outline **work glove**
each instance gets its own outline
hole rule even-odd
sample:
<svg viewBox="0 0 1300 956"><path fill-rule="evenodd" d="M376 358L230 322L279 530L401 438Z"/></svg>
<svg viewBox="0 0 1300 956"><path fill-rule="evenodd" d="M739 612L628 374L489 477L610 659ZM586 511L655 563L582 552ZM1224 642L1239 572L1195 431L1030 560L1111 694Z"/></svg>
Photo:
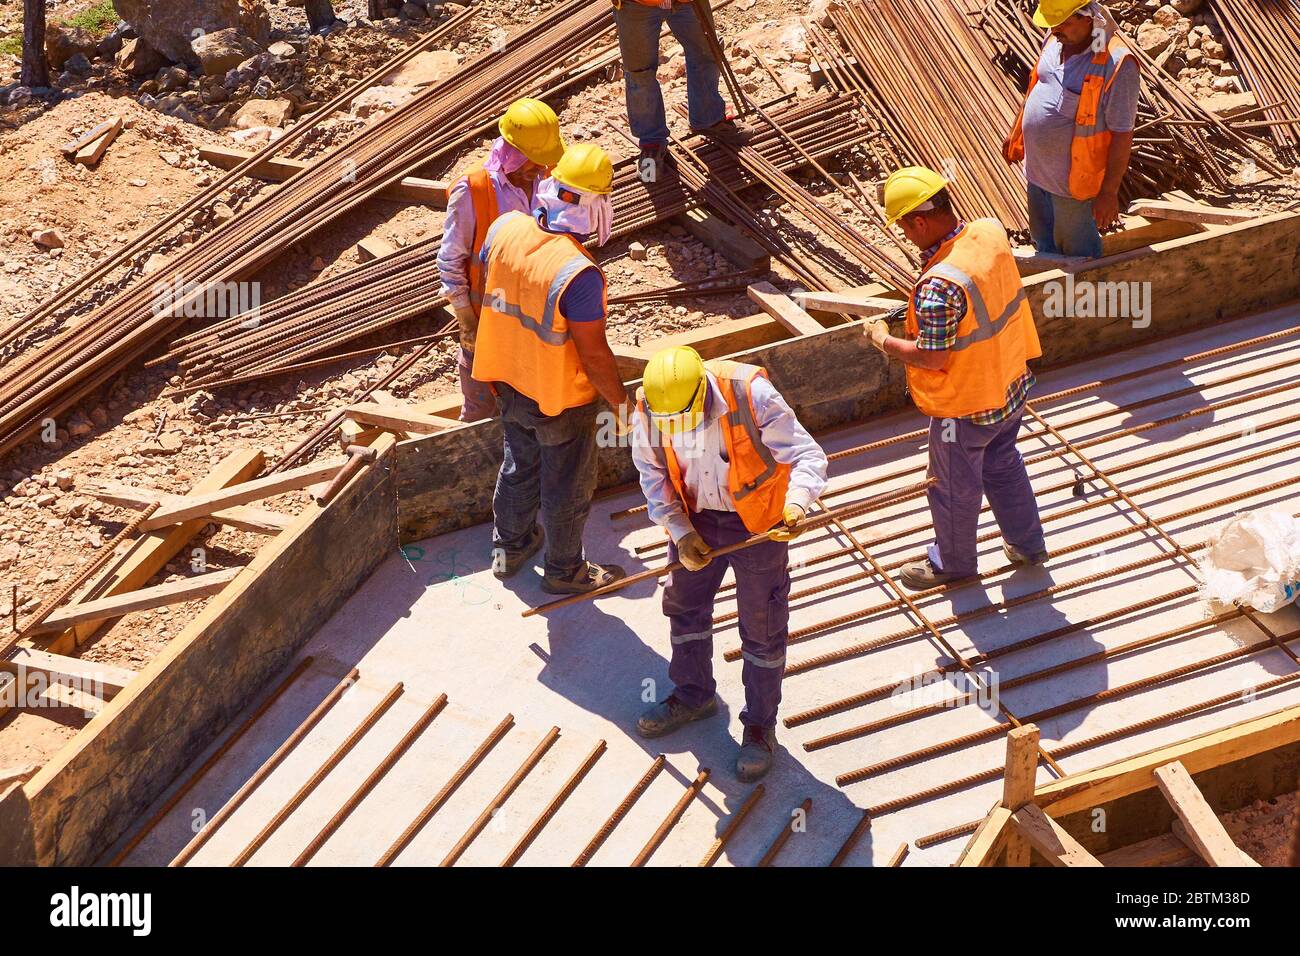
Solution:
<svg viewBox="0 0 1300 956"><path fill-rule="evenodd" d="M803 530L800 525L805 516L805 510L797 504L786 504L782 514L782 524L767 533L770 540L781 542L787 542L796 538Z"/></svg>
<svg viewBox="0 0 1300 956"><path fill-rule="evenodd" d="M679 562L689 571L699 571L708 565L711 560L711 549L697 532L691 531L682 537L676 544Z"/></svg>
<svg viewBox="0 0 1300 956"><path fill-rule="evenodd" d="M478 319L470 305L466 304L459 306L454 306L453 310L459 327L459 339L461 347L468 353L472 353L474 349Z"/></svg>
<svg viewBox="0 0 1300 956"><path fill-rule="evenodd" d="M889 327L887 322L882 319L873 319L864 324L864 332L870 339L873 345L880 351L884 352L884 344L889 335Z"/></svg>
<svg viewBox="0 0 1300 956"><path fill-rule="evenodd" d="M635 407L632 403L624 401L614 409L615 420L614 424L616 437L623 438L633 430L633 415Z"/></svg>

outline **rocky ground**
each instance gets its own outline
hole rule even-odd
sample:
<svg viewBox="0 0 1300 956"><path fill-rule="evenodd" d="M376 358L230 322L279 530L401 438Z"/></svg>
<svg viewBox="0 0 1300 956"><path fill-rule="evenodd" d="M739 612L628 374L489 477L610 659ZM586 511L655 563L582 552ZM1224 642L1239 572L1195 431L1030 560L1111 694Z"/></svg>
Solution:
<svg viewBox="0 0 1300 956"><path fill-rule="evenodd" d="M198 158L204 144L257 148L459 9L455 3L404 3L399 17L368 23L363 0L343 0L334 10L350 24L321 36L309 33L302 8L276 3L244 35L218 36L193 60L171 60L166 35L149 40L117 24L98 34L57 30L53 92L17 87L18 60L0 52L0 324L13 321L208 185L222 173ZM56 442L16 452L0 466L0 620L12 616L10 581L18 586L19 620L34 611L104 547L131 514L84 495L78 484L103 479L181 492L234 450L259 447L274 460L393 368L403 352L395 351L306 373L181 397L162 396L177 380L175 367L138 369L120 377L61 422ZM443 214L430 207L376 201L291 249L260 275L264 300L358 265L356 242L370 235L404 246L439 231ZM298 156L307 157L329 149L494 41L545 15L557 0L529 4L484 0L472 25L406 75L392 78L306 137ZM797 13L775 0L737 0L717 18L745 91L761 102L781 92L757 57L763 56L786 87L801 94L811 88L806 53L796 38ZM1121 19L1145 24L1137 34L1170 73L1200 92L1227 96L1231 55L1194 3L1180 0L1179 9L1150 3L1118 4ZM673 224L610 245L599 252L614 295L727 274L736 267ZM610 308L611 339L625 344L753 313L755 308L743 294ZM129 667L143 667L203 606L193 603L127 616L82 650L85 657ZM614 71L557 105L568 138L595 141L620 156L628 152L620 77ZM25 714L0 739L0 765L40 758L85 722L74 716L50 722ZM388 391L400 398L429 398L455 388L454 344L443 342ZM124 119L124 131L94 168L71 163L58 148L113 114ZM261 542L252 535L209 527L199 542L212 569L245 564ZM684 61L677 43L665 40L661 73L669 109L685 102ZM816 176L798 177L862 232L883 239L878 230ZM484 156L486 138L448 163L419 172L447 179ZM249 180L230 192L214 216L230 215L267 187ZM1270 208L1295 194L1258 188L1242 191L1241 202ZM160 254L200 239L209 219L177 229ZM430 333L444 319L430 316L402 325L398 339ZM22 3L0 0L0 33L15 29ZM50 3L51 24L85 9L85 0ZM187 552L152 583L189 573ZM266 504L292 513L306 500L296 494ZM876 174L850 157L847 164L864 179ZM351 348L384 344L379 337ZM793 220L788 207L770 207Z"/></svg>

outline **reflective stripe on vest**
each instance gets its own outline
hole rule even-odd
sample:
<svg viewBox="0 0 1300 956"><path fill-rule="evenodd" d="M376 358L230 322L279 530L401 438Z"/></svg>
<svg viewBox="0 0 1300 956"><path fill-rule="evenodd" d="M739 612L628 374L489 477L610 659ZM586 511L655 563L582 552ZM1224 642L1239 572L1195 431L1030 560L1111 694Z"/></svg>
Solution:
<svg viewBox="0 0 1300 956"><path fill-rule="evenodd" d="M554 329L554 320L559 300L568 283L578 272L593 264L584 256L578 255L566 263L555 275L548 290L543 314L540 318L528 315L518 304L507 301L497 295L492 299L491 306L495 311L517 318L522 326L532 332L549 345L564 345L570 338L567 327L559 332Z"/></svg>
<svg viewBox="0 0 1300 956"><path fill-rule="evenodd" d="M990 320L988 309L978 285L967 273L946 262L941 262L925 272L926 277L941 277L962 286L967 293L970 306L975 315L977 327L964 335L959 335L949 350L954 351L963 350L976 343L992 339L1015 316L1027 298L1022 287L1014 298L996 319Z"/></svg>

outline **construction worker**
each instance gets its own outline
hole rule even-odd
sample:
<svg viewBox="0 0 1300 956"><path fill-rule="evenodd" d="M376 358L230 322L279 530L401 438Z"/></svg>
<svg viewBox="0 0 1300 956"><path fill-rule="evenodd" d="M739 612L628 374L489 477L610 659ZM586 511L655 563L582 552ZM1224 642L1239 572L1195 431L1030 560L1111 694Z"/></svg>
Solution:
<svg viewBox="0 0 1300 956"><path fill-rule="evenodd" d="M898 224L910 242L923 251L923 269L906 308L906 339L889 335L887 321L875 319L864 329L882 353L905 363L908 387L919 409L931 417L928 447L930 476L938 480L927 492L936 535L925 560L901 568L901 580L908 588L919 591L977 574L977 531L982 499L986 496L1003 536L1005 553L1014 564L1038 564L1046 558L1042 526L1027 471L1016 444L1026 398L1035 381L1026 361L1041 356L1038 336L1006 233L1001 224L988 218L965 223L954 212L944 178L924 167L906 167L891 174L884 184L882 199L889 225Z"/></svg>
<svg viewBox="0 0 1300 956"><path fill-rule="evenodd" d="M727 117L725 104L719 89L720 71L709 46L704 28L690 0L612 0L624 73L626 105L630 127L640 146L639 169L643 180L652 181L662 173L669 139L664 103L656 72L659 64L660 36L665 22L681 45L685 56L689 123L692 130L734 138L737 130Z"/></svg>
<svg viewBox="0 0 1300 956"><path fill-rule="evenodd" d="M672 693L640 716L637 727L641 737L659 737L718 711L712 670L714 598L728 567L734 569L745 689L744 732L735 770L742 781L758 780L769 770L775 747L775 728L786 655L789 589L788 544L826 483L827 458L759 367L726 361L704 362L694 349L681 346L658 351L647 364L633 424L633 454L651 520L665 528L670 536L670 557L685 567L669 574L662 605L670 624ZM765 532L770 539L718 558L711 551Z"/></svg>
<svg viewBox="0 0 1300 956"><path fill-rule="evenodd" d="M489 228L499 215L515 210L529 215L535 203L535 189L544 172L559 161L564 149L555 112L546 104L535 99L523 98L512 103L498 122L499 133L485 161L455 182L449 190L438 263L442 294L447 296L458 323L460 338L457 361L462 399L460 421L471 422L493 417L497 408L489 386L472 379L474 344L482 301L484 275L479 256Z"/></svg>
<svg viewBox="0 0 1300 956"><path fill-rule="evenodd" d="M556 594L582 593L613 582L625 574L620 566L589 563L583 553L582 536L596 482L596 445L598 398L603 397L616 411L616 433L626 434L632 408L605 335L606 281L582 241L593 234L604 245L612 227L612 164L602 149L583 142L567 148L549 177L538 184L534 215L513 211L500 216L488 230L480 256L485 268L485 292L474 355L473 378L492 386L502 422L505 450L494 493L493 570L498 578L509 578L546 543L543 589ZM543 525L536 525L540 506Z"/></svg>
<svg viewBox="0 0 1300 956"><path fill-rule="evenodd" d="M1101 230L1118 219L1120 186L1128 168L1139 93L1139 75L1136 60L1116 35L1115 23L1096 0L1040 0L1033 22L1050 31L1031 77L1026 101L1002 149L1007 162L1024 160L1028 191L1028 208L1032 241L1039 252L1096 258L1102 256Z"/></svg>

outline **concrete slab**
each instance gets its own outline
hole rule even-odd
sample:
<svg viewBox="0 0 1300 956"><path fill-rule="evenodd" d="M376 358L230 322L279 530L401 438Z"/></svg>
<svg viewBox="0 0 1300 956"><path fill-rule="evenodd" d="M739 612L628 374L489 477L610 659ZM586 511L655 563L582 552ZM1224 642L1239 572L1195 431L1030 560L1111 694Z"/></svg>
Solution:
<svg viewBox="0 0 1300 956"><path fill-rule="evenodd" d="M195 857L195 864L228 864L397 681L405 693L251 859L254 865L292 862L438 693L448 693L450 705L316 855L313 865L374 863L501 718L513 713L515 726L399 857L398 864L437 864L553 725L562 734L459 860L459 865L498 865L601 739L609 747L521 858L520 865L569 865L662 750L668 764L595 856L592 865L626 865L645 845L701 767L713 768L711 779L651 859L651 865L695 865L751 790L732 773L743 697L738 665L723 658L738 643L733 621L719 620L714 650L723 713L659 742L640 741L631 730L640 709L669 692L667 626L651 583L543 617L520 618L522 609L545 602L536 571L501 584L488 573L490 528L480 525L397 550L309 644L316 664L133 853L130 863L164 863L187 842L195 820L221 806L351 665L363 678ZM1002 704L1022 720L1038 712L1044 743L1067 772L1079 771L1300 701L1300 686L1253 696L1255 682L1298 669L1256 624L1244 619L1194 628L1209 612L1192 590L1197 579L1169 544L1050 435L1021 438L1054 554L1045 567L1008 571L995 533L981 547L985 582L920 599L921 610L964 657L993 652L987 671ZM979 819L1000 794L1000 779L978 780L1003 765L1005 748L996 707L942 705L959 691L924 674L952 661L856 554L815 561L848 545L842 534L810 534L793 549L792 639L782 712L786 718L921 674L916 684L779 732L782 750L761 800L717 865L753 865L806 797L814 801L805 831L795 834L778 859L781 865L825 865L868 807L874 822L847 862L880 865L904 842ZM1033 404L1184 547L1202 541L1237 511L1271 505L1300 510L1300 424L1290 421L1300 383L1300 334L1116 382L1092 383L1300 325L1300 309L1291 307L1041 375ZM837 505L921 478L925 467L924 439L909 439L835 461L828 504ZM610 519L639 500L628 494L598 500L587 528L588 554L637 569L662 563L661 533L639 517ZM925 500L915 500L851 521L874 555L889 567L920 554L930 538ZM918 414L902 414L823 436L829 452L898 436L925 424ZM1106 700L1089 697L1245 646L1255 653ZM1219 695L1241 692L1232 704L1085 746L1081 743ZM947 865L964 842L953 838L911 853L906 865ZM806 752L808 741L879 720L888 723L865 735ZM1300 629L1300 609L1260 618L1277 635ZM998 655L1008 644L1059 631L1033 647ZM875 766L862 781L838 786L836 775ZM1180 627L1185 632L1127 651L1124 646ZM1046 401L1051 392L1086 385L1078 394ZM929 702L941 705L910 720L902 715ZM734 611L734 600L724 591L717 614ZM1066 670L1069 661L1109 652ZM980 530L997 531L987 513Z"/></svg>

